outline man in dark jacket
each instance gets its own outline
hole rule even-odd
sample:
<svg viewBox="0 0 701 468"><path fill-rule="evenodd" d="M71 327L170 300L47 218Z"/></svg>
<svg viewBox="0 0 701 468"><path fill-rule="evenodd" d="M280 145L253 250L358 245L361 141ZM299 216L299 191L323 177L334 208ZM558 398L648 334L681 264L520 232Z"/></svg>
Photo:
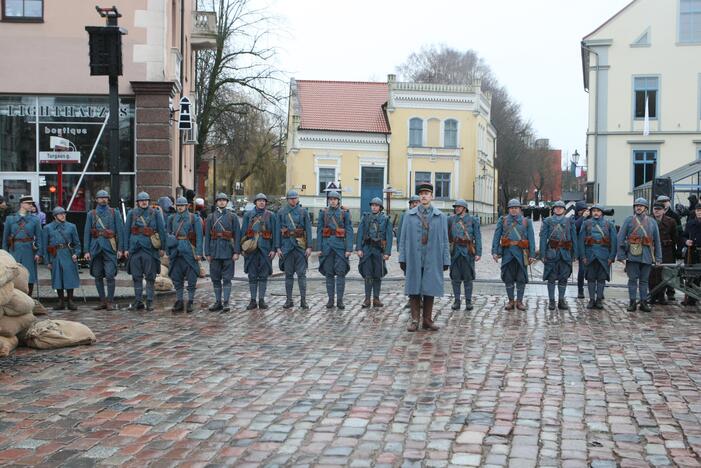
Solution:
<svg viewBox="0 0 701 468"><path fill-rule="evenodd" d="M579 236L583 222L590 217L590 212L585 201L581 200L576 202L575 207L575 215L574 217L577 236ZM585 297L584 292L585 271L586 267L582 262L578 262L578 268L577 281L578 293L577 298L582 299Z"/></svg>
<svg viewBox="0 0 701 468"><path fill-rule="evenodd" d="M687 265L691 265L701 263L701 232L701 203L698 203L692 213L690 213L685 229L682 235L682 242L686 247L685 261ZM682 305L691 306L695 305L697 301L690 297L685 297ZM698 279L693 281L698 285L701 283ZM693 213L694 217L690 216Z"/></svg>
<svg viewBox="0 0 701 468"><path fill-rule="evenodd" d="M687 223L691 220L696 218L695 210L698 203L698 199L696 195L695 194L691 194L688 198L689 203L687 219Z"/></svg>
<svg viewBox="0 0 701 468"><path fill-rule="evenodd" d="M6 201L3 196L0 195L0 239L2 238L4 227L5 222L8 216L12 214L12 209L8 206Z"/></svg>
<svg viewBox="0 0 701 468"><path fill-rule="evenodd" d="M662 263L674 263L676 255L676 249L678 242L678 238L677 225L674 219L665 213L665 205L658 200L653 206L653 214L658 226L662 251ZM650 290L654 289L662 280L662 267L654 266L650 276ZM665 289L655 293L651 298L651 303L657 303L664 306L668 303L665 297ZM672 287L672 294L667 293L668 297L673 301L674 296Z"/></svg>

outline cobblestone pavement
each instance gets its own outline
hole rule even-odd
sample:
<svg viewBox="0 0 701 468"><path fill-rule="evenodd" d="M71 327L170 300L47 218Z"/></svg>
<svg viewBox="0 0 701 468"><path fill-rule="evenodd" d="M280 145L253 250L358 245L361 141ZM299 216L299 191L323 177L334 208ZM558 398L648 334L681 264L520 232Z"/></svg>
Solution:
<svg viewBox="0 0 701 468"><path fill-rule="evenodd" d="M549 313L543 298L529 296L527 313L504 312L502 293L478 295L473 312L451 311L449 296L436 301L438 332L406 333L405 297L390 287L382 310L359 308L363 296L350 294L345 311L324 309L325 296L314 294L309 312L281 310L282 298L274 295L269 311L243 312L244 294L237 291L238 310L225 316L199 311L190 316L171 316L162 300L154 313L94 312L87 309L53 315L83 321L95 331L99 342L93 346L50 351L23 349L0 361L0 465L72 466L115 465L134 466L323 466L434 466L459 465L596 467L681 465L699 466L701 450L701 317L677 306L656 309L650 314L624 312L625 301L608 296L605 311L585 311L584 302L570 299L571 311ZM210 291L198 290L198 303L211 301Z"/></svg>

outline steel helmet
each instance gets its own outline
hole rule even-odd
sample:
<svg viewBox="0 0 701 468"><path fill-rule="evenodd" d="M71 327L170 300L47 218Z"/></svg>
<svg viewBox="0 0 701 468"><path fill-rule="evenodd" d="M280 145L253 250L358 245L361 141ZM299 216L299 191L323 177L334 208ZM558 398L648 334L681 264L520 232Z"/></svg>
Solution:
<svg viewBox="0 0 701 468"><path fill-rule="evenodd" d="M177 198L176 201L175 205L178 206L188 205L187 199L184 197L181 196Z"/></svg>
<svg viewBox="0 0 701 468"><path fill-rule="evenodd" d="M61 214L65 214L66 212L66 211L63 207L59 206L57 206L52 210L52 214L55 216Z"/></svg>
<svg viewBox="0 0 701 468"><path fill-rule="evenodd" d="M633 204L634 207L639 205L647 208L649 206L649 202L644 198L642 197L638 197L640 198L636 198Z"/></svg>
<svg viewBox="0 0 701 468"><path fill-rule="evenodd" d="M221 192L216 195L215 202L219 200L225 200L229 201L229 198L225 193Z"/></svg>
<svg viewBox="0 0 701 468"><path fill-rule="evenodd" d="M107 191L105 190L99 190L96 195L96 198L109 198L109 195Z"/></svg>
<svg viewBox="0 0 701 468"><path fill-rule="evenodd" d="M512 208L514 207L521 208L521 204L519 200L517 199L512 199L508 201L507 208Z"/></svg>
<svg viewBox="0 0 701 468"><path fill-rule="evenodd" d="M414 202L418 202L420 201L420 197L417 195L411 195L408 201L410 202L408 203Z"/></svg>
<svg viewBox="0 0 701 468"><path fill-rule="evenodd" d="M453 205L452 204L453 208L454 208L459 206L465 208L466 210L468 209L468 205L466 201L463 199L457 199Z"/></svg>
<svg viewBox="0 0 701 468"><path fill-rule="evenodd" d="M567 208L566 207L565 203L561 200L557 200L552 206L554 208L558 207L565 208Z"/></svg>
<svg viewBox="0 0 701 468"><path fill-rule="evenodd" d="M139 201L150 201L150 197L148 193L143 191L139 193L138 194L136 200Z"/></svg>
<svg viewBox="0 0 701 468"><path fill-rule="evenodd" d="M254 201L254 203L258 201L259 200L265 200L267 203L268 199L267 196L263 193L259 193L255 196Z"/></svg>
<svg viewBox="0 0 701 468"><path fill-rule="evenodd" d="M298 192L296 190L292 189L291 189L287 192L286 197L286 199L294 199L299 198Z"/></svg>
<svg viewBox="0 0 701 468"><path fill-rule="evenodd" d="M336 191L330 191L328 192L327 193L327 198L335 198L340 200L340 194Z"/></svg>
<svg viewBox="0 0 701 468"><path fill-rule="evenodd" d="M382 208L384 208L382 200L378 197L375 197L370 201L369 205L371 205L375 204L381 207Z"/></svg>

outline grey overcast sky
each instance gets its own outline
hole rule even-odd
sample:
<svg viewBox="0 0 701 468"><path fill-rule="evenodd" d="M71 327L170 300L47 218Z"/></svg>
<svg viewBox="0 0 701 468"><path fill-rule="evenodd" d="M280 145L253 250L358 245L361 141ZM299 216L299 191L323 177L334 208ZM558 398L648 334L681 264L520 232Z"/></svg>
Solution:
<svg viewBox="0 0 701 468"><path fill-rule="evenodd" d="M277 16L284 31L280 38L279 65L289 76L302 79L384 81L410 54L425 45L442 44L461 50L474 49L484 58L513 98L521 104L524 116L531 121L539 137L550 139L551 146L570 155L576 149L584 155L587 114L587 95L583 89L579 43L583 36L591 32L627 4L628 0L391 0L272 0L271 7L273 15Z"/></svg>

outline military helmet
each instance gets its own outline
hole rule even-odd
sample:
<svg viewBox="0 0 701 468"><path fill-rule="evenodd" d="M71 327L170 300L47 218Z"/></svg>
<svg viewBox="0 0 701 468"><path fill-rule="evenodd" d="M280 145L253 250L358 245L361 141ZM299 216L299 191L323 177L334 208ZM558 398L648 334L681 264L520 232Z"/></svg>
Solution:
<svg viewBox="0 0 701 468"><path fill-rule="evenodd" d="M604 210L604 206L599 203L595 203L591 208L591 210L595 210L595 209L603 212Z"/></svg>
<svg viewBox="0 0 701 468"><path fill-rule="evenodd" d="M638 197L640 198L636 198L633 204L634 208L636 206L643 206L647 208L649 206L649 202L644 198L642 197Z"/></svg>
<svg viewBox="0 0 701 468"><path fill-rule="evenodd" d="M468 205L466 201L463 199L457 199L452 206L454 208L459 206L465 208L466 211L468 209Z"/></svg>
<svg viewBox="0 0 701 468"><path fill-rule="evenodd" d="M268 199L267 196L263 193L259 193L255 196L254 201L254 203L258 201L259 200L265 200L267 203Z"/></svg>
<svg viewBox="0 0 701 468"><path fill-rule="evenodd" d="M150 197L148 193L143 191L139 193L138 194L136 199L137 203L139 201L150 201Z"/></svg>
<svg viewBox="0 0 701 468"><path fill-rule="evenodd" d="M61 214L65 214L66 212L66 211L63 207L59 206L56 206L52 211L53 216L55 216Z"/></svg>
<svg viewBox="0 0 701 468"><path fill-rule="evenodd" d="M177 198L176 201L175 205L178 206L188 205L187 199L184 197L181 196Z"/></svg>
<svg viewBox="0 0 701 468"><path fill-rule="evenodd" d="M512 199L508 201L507 208L521 208L521 204L519 200L517 199Z"/></svg>
<svg viewBox="0 0 701 468"><path fill-rule="evenodd" d="M330 191L328 192L327 193L327 198L335 198L340 200L340 194L336 191Z"/></svg>
<svg viewBox="0 0 701 468"><path fill-rule="evenodd" d="M375 204L381 207L382 208L384 208L383 204L382 199L378 197L374 197L370 202L369 205L371 205Z"/></svg>
<svg viewBox="0 0 701 468"><path fill-rule="evenodd" d="M109 198L109 195L107 191L105 190L99 190L96 195L96 198Z"/></svg>
<svg viewBox="0 0 701 468"><path fill-rule="evenodd" d="M286 199L294 199L299 198L298 192L296 190L292 189L289 189L286 195Z"/></svg>
<svg viewBox="0 0 701 468"><path fill-rule="evenodd" d="M219 200L225 200L229 201L229 199L228 195L223 192L216 194L215 202Z"/></svg>
<svg viewBox="0 0 701 468"><path fill-rule="evenodd" d="M552 206L552 208L560 207L561 208L566 208L566 207L565 203L561 200L557 200Z"/></svg>
<svg viewBox="0 0 701 468"><path fill-rule="evenodd" d="M420 201L420 197L417 195L411 195L409 199L409 203L414 202L418 202Z"/></svg>

